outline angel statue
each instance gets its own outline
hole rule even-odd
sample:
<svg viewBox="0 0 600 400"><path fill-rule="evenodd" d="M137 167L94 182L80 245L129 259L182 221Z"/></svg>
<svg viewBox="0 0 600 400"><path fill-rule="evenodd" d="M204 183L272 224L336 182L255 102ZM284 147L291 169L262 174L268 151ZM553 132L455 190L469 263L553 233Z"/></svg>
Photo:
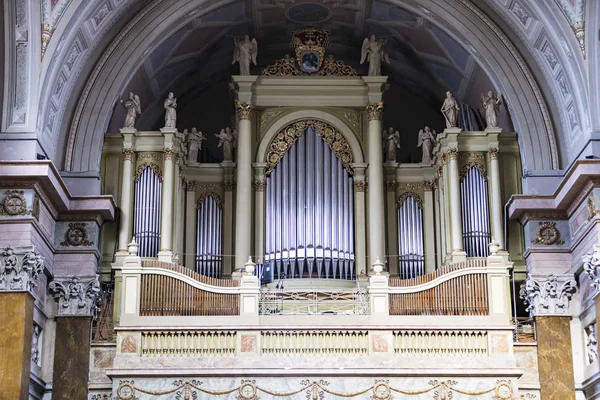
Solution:
<svg viewBox="0 0 600 400"><path fill-rule="evenodd" d="M386 153L385 162L396 162L396 149L400 149L400 136L399 132L392 127L391 126L388 130L383 132L383 137L384 135Z"/></svg>
<svg viewBox="0 0 600 400"><path fill-rule="evenodd" d="M188 146L187 150L188 162L191 163L197 163L198 155L202 145L202 141L207 140L206 136L201 132L200 132L194 127L191 132L188 136L187 142Z"/></svg>
<svg viewBox="0 0 600 400"><path fill-rule="evenodd" d="M369 63L368 76L381 76L381 61L382 59L388 63L390 63L389 57L385 47L387 40L385 39L376 39L375 35L371 35L370 40L369 38L365 38L362 45L361 54L361 59L360 63L363 64L366 59Z"/></svg>
<svg viewBox="0 0 600 400"><path fill-rule="evenodd" d="M418 142L417 147L422 147L422 163L430 163L432 160L433 144L435 140L436 133L434 129L433 131L426 125L425 128L419 131L418 136Z"/></svg>
<svg viewBox="0 0 600 400"><path fill-rule="evenodd" d="M139 97L130 91L128 100L120 100L120 104L126 109L126 116L123 128L134 128L136 117L141 114L141 103Z"/></svg>
<svg viewBox="0 0 600 400"><path fill-rule="evenodd" d="M224 161L233 161L233 149L236 145L237 137L237 130L233 130L228 127L221 130L219 134L214 135L219 138L219 142L218 147L223 147Z"/></svg>
<svg viewBox="0 0 600 400"><path fill-rule="evenodd" d="M485 111L486 128L494 128L498 127L497 116L500 107L502 103L502 95L498 92L495 97L493 93L494 92L490 91L487 94L487 96L483 94L481 96L482 104Z"/></svg>
<svg viewBox="0 0 600 400"><path fill-rule="evenodd" d="M170 92L167 99L164 102L164 107L166 111L165 116L165 128L176 128L176 121L177 117L176 114L177 100L172 92Z"/></svg>
<svg viewBox="0 0 600 400"><path fill-rule="evenodd" d="M256 39L250 40L249 36L247 34L242 38L234 38L235 43L235 47L234 51L232 64L239 62L240 66L240 75L250 75L250 65L251 61L254 65L258 65L256 59L257 55L258 47Z"/></svg>
<svg viewBox="0 0 600 400"><path fill-rule="evenodd" d="M442 106L441 111L443 113L446 123L446 128L454 128L458 126L457 121L458 123L458 113L460 109L456 100L449 90L446 94L446 98Z"/></svg>
<svg viewBox="0 0 600 400"><path fill-rule="evenodd" d="M187 142L189 134L188 129L184 129L183 132L179 132L174 135L179 139L179 146L180 152L183 156L183 159L187 160L187 156L188 152L187 147Z"/></svg>

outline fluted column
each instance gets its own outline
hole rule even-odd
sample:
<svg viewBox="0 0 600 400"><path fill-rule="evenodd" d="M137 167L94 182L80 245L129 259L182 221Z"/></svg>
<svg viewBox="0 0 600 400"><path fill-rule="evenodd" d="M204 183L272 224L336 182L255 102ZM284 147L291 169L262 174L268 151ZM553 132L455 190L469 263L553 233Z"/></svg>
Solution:
<svg viewBox="0 0 600 400"><path fill-rule="evenodd" d="M385 259L385 225L384 212L385 208L384 199L384 182L382 136L382 122L381 122L383 106L382 102L368 104L366 109L368 121L368 181L369 187L368 194L369 206L368 204L369 228L369 266L373 264L378 257L383 262Z"/></svg>
<svg viewBox="0 0 600 400"><path fill-rule="evenodd" d="M197 230L196 225L197 221L196 212L196 182L186 182L185 218L185 267L195 270L196 238L196 232Z"/></svg>
<svg viewBox="0 0 600 400"><path fill-rule="evenodd" d="M173 175L174 165L173 136L175 132L166 132L167 128L163 128L162 131L165 136L164 159L163 174L162 197L161 220L161 231L160 250L158 256L159 260L168 262L172 262L172 245L173 215L174 179Z"/></svg>
<svg viewBox="0 0 600 400"><path fill-rule="evenodd" d="M498 243L500 249L505 249L504 237L502 204L500 178L500 169L498 155L498 148L490 148L488 154L490 169L491 191L490 195L491 203L492 236Z"/></svg>
<svg viewBox="0 0 600 400"><path fill-rule="evenodd" d="M458 167L458 151L455 147L448 150L448 166L449 178L450 206L451 231L453 260L457 262L456 256L461 257L465 256L463 248L463 239L461 209L460 184L460 179Z"/></svg>
<svg viewBox="0 0 600 400"><path fill-rule="evenodd" d="M252 185L252 168L251 161L252 157L251 140L251 124L252 104L249 102L241 102L237 101L236 105L239 118L238 125L236 183L235 244L235 269L238 270L243 268L251 253L251 227L252 211L251 207Z"/></svg>
<svg viewBox="0 0 600 400"><path fill-rule="evenodd" d="M120 204L120 221L118 247L118 252L120 253L127 254L127 245L131 239L131 233L132 217L131 212L132 190L132 161L134 153L132 146L133 133L123 133L124 142L123 145L123 157L122 182Z"/></svg>
<svg viewBox="0 0 600 400"><path fill-rule="evenodd" d="M434 214L433 181L425 181L423 184L424 190L423 209L424 239L425 273L434 272L436 263L435 256L435 237Z"/></svg>
<svg viewBox="0 0 600 400"><path fill-rule="evenodd" d="M265 243L265 190L266 186L265 175L265 169L268 164L260 163L253 164L254 170L255 210L254 216L255 218L255 260L258 265L264 263Z"/></svg>

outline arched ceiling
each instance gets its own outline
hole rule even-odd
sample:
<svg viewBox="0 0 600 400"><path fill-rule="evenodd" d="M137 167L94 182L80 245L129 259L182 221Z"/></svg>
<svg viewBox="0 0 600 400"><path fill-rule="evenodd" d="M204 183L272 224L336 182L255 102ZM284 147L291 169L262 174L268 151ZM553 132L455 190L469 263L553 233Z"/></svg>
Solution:
<svg viewBox="0 0 600 400"><path fill-rule="evenodd" d="M258 65L252 69L252 74L260 74L263 68L290 52L290 33L302 26L317 26L330 32L328 53L350 64L361 74L366 74L366 66L359 65L361 43L365 36L372 34L389 39L387 45L391 63L383 66L383 73L390 76L390 82L423 99L433 109L438 109L446 90L452 90L460 100L477 108L480 93L495 87L470 53L447 33L424 18L395 5L379 0L369 2L356 0L237 0L200 16L188 15L186 24L167 34L133 74L120 95L125 96L130 91L140 94L145 110L137 125L141 131L160 128L162 102L168 91L174 91L179 99L179 108L184 116L187 104L198 105L197 98L217 82L223 82L238 71L238 67L231 65L233 37L247 34L257 38L259 44ZM118 131L124 117L124 110L117 106L107 130ZM501 121L506 129L512 128L508 118ZM437 121L421 120L413 124L433 124ZM200 121L181 121L190 125L202 125ZM388 100L388 107L394 108L394 98Z"/></svg>

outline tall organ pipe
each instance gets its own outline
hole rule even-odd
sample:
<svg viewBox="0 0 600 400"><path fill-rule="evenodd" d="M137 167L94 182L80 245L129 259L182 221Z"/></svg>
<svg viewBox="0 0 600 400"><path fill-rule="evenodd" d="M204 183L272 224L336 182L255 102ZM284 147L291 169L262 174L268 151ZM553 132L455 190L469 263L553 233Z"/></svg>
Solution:
<svg viewBox="0 0 600 400"><path fill-rule="evenodd" d="M222 244L221 240L222 234L222 219L223 215L220 203L209 194L199 206L197 210L197 229L196 252L196 272L208 276L218 278L222 276Z"/></svg>
<svg viewBox="0 0 600 400"><path fill-rule="evenodd" d="M400 206L397 210L398 227L399 269L401 279L408 279L420 276L424 274L423 219L423 212L417 200L413 195L409 195Z"/></svg>
<svg viewBox="0 0 600 400"><path fill-rule="evenodd" d="M488 247L490 240L490 232L487 182L476 167L471 167L461 181L462 213L463 241L464 247L468 257L487 257L489 252Z"/></svg>
<svg viewBox="0 0 600 400"><path fill-rule="evenodd" d="M160 245L160 230L161 210L162 184L150 166L147 166L136 181L134 189L134 235L139 246L138 254L142 257L157 257Z"/></svg>
<svg viewBox="0 0 600 400"><path fill-rule="evenodd" d="M267 179L266 206L266 253L265 258L272 266L277 278L308 278L313 277L343 279L354 279L353 198L353 180L327 144L322 140L312 128L308 128L305 132L289 150Z"/></svg>

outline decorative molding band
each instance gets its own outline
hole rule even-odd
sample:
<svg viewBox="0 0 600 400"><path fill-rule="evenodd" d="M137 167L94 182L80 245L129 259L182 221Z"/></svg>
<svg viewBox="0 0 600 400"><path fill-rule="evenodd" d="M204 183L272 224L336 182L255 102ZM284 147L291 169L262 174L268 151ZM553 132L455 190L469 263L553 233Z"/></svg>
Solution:
<svg viewBox="0 0 600 400"><path fill-rule="evenodd" d="M49 284L49 290L53 295L59 306L58 311L58 316L90 316L95 319L99 310L100 296L100 286L97 275L93 277L82 278L75 276L68 278L57 278Z"/></svg>
<svg viewBox="0 0 600 400"><path fill-rule="evenodd" d="M419 182L411 182L407 183L397 183L397 188L401 191L419 191L423 189L423 184Z"/></svg>
<svg viewBox="0 0 600 400"><path fill-rule="evenodd" d="M34 246L18 247L9 246L2 250L2 256L0 260L0 292L27 291L32 292L37 285L37 281L40 274L43 273L44 265L44 259L35 248Z"/></svg>
<svg viewBox="0 0 600 400"><path fill-rule="evenodd" d="M372 103L366 106L366 109L368 121L377 120L381 120L382 115L383 111L383 102L375 102L377 103Z"/></svg>
<svg viewBox="0 0 600 400"><path fill-rule="evenodd" d="M139 161L153 161L157 163L161 163L162 160L161 153L157 152L141 152L137 154L137 157Z"/></svg>
<svg viewBox="0 0 600 400"><path fill-rule="evenodd" d="M479 152L461 152L460 155L460 160L465 161L479 161L484 162L485 160L485 153Z"/></svg>
<svg viewBox="0 0 600 400"><path fill-rule="evenodd" d="M570 302L573 296L577 291L577 284L571 275L556 275L552 274L548 276L540 276L536 275L527 277L526 281L521 284L520 293L520 297L528 306L526 311L529 311L531 316L570 316Z"/></svg>
<svg viewBox="0 0 600 400"><path fill-rule="evenodd" d="M252 115L253 105L249 102L244 102L236 101L236 107L238 114L240 120L250 120Z"/></svg>

